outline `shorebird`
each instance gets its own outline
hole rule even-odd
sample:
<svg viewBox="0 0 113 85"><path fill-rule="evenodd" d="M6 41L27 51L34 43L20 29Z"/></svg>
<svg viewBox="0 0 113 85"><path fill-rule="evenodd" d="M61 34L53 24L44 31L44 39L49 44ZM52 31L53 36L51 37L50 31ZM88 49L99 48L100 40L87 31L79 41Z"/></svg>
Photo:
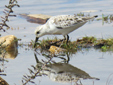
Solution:
<svg viewBox="0 0 113 85"><path fill-rule="evenodd" d="M73 31L82 26L91 19L93 19L99 16L96 15L91 17L89 16L85 17L73 15L57 15L59 16L54 16L49 19L45 24L37 27L35 31L36 38L35 41L34 48L36 46L36 42L37 42L39 38L45 35L63 35L64 37L64 41L65 39L68 44L69 38L68 34Z"/></svg>

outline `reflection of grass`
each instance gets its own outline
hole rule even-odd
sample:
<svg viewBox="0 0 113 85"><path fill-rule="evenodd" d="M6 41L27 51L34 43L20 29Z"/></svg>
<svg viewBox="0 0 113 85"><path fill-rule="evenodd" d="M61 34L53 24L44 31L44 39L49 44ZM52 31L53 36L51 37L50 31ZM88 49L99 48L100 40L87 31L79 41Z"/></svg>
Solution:
<svg viewBox="0 0 113 85"><path fill-rule="evenodd" d="M46 49L50 49L48 48L52 45L59 47L60 45L62 46L60 47L66 49L67 51L71 51L74 52L78 50L80 49L78 48L84 48L95 47L101 49L103 51L112 51L113 47L113 38L105 39L98 39L94 37L87 37L87 36L80 39L77 39L77 41L69 41L69 42L67 45L65 41L62 43L62 40L61 42L59 42L60 40L55 37L54 39L50 39L48 38L47 40L43 39L43 40L39 42L36 48ZM61 45L61 43L63 44Z"/></svg>
<svg viewBox="0 0 113 85"><path fill-rule="evenodd" d="M111 73L108 77L106 83L106 85L110 85L112 81L113 77L113 73Z"/></svg>

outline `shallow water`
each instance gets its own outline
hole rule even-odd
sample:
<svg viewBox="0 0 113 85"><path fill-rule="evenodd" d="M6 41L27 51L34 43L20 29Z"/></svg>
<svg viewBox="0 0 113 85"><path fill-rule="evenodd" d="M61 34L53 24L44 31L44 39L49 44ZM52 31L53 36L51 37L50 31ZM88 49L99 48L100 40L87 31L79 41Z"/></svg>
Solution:
<svg viewBox="0 0 113 85"><path fill-rule="evenodd" d="M21 7L19 8L15 7L14 9L14 13L17 14L21 14L25 13L30 14L43 14L50 15L55 16L53 15L70 14L74 14L85 11L85 14L88 14L90 10L90 15L99 15L99 18L102 17L102 14L109 15L109 14L113 14L113 5L112 7L113 1L111 0L75 0L77 1L71 0L30 0L18 0L18 2ZM90 49L84 49L71 56L70 55L70 59L69 64L82 70L89 74L90 76L95 77L100 79L101 80L97 80L91 79L81 80L82 84L85 85L111 85L113 84L113 80L111 80L109 84L106 84L108 78L110 74L111 76L109 80L113 78L113 75L111 75L113 72L113 61L112 63L113 57L113 53L111 52L102 52L98 50L92 48ZM18 47L18 56L14 59L6 59L10 62L4 62L5 66L0 65L0 68L5 68L5 72L8 76L0 76L3 78L11 85L21 85L21 81L24 74L29 74L28 68L31 68L31 65L36 65L36 61L34 56L34 52L32 49L28 50L24 50L29 47L23 46L25 47ZM10 17L10 22L7 24L12 27L16 29L12 30L10 29L6 31L8 32L1 32L0 30L0 34L2 34L2 36L9 35L15 35L18 39L19 37L23 40L18 42L21 43L29 43L30 41L35 39L34 31L35 29L39 24L30 23L26 21L27 20L18 15L17 17ZM86 36L94 36L98 38L108 38L113 37L112 27L112 23L110 24L105 23L103 26L101 21L94 20L93 22L89 22L75 31L69 34L71 40L74 41L78 38L80 38ZM56 82L51 79L47 76L41 76L43 77L38 77L34 80L37 85L46 85L44 84L53 85L73 85L76 83L72 82L68 83L60 82ZM7 0L1 0L0 3L0 16L4 15L3 14L2 12L4 8L4 5L8 3ZM38 55L37 53L37 58L38 56L39 60L43 59L46 60L46 58L45 57L41 55L40 50ZM52 38L56 36L45 36L41 38L39 39L41 39L49 37ZM60 60L57 58L55 58L55 61L57 62ZM60 38L64 38L62 36L58 35L57 37Z"/></svg>

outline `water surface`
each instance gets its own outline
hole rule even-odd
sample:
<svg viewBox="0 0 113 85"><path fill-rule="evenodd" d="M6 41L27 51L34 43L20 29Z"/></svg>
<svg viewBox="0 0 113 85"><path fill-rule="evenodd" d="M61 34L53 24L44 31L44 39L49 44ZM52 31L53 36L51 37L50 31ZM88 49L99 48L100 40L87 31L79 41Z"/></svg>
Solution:
<svg viewBox="0 0 113 85"><path fill-rule="evenodd" d="M27 22L26 19L25 19L18 15L23 13L30 14L43 14L55 16L55 15L68 14L75 14L80 12L84 12L86 14L90 13L90 15L98 15L100 19L104 13L106 15L113 14L113 1L111 0L75 0L47 0L22 0L18 0L18 4L21 6L20 8L16 7L14 9L14 14L16 14L19 16L15 17L10 17L10 22L8 22L9 26L16 28L12 30L10 29L5 32L0 31L0 34L2 34L2 36L9 35L14 35L18 38L20 38L23 40L18 42L21 43L29 43L30 41L35 39L34 31L37 26L39 26L39 24L31 23ZM100 52L100 50L96 50L92 48L93 49L87 49L89 50L84 49L71 56L70 55L70 59L69 64L84 71L93 77L99 78L101 80L97 80L91 79L81 80L82 84L85 85L112 85L113 81L112 81L108 84L106 84L109 75L113 73L113 61L112 63L113 57L113 53L111 52ZM0 76L3 78L11 85L21 85L21 81L24 74L29 74L28 68L31 68L31 65L36 65L35 57L34 56L34 52L32 49L28 50L24 50L29 47L23 46L25 47L18 47L18 56L14 59L6 59L10 62L4 62L5 66L0 65L0 68L4 69L7 76ZM103 26L101 21L94 20L93 22L89 22L75 31L69 34L71 40L74 41L78 38L80 38L86 36L94 36L98 38L108 38L113 37L112 28L112 23L110 24L105 23ZM46 85L44 84L53 85L73 85L76 83L72 82L65 83L63 82L56 82L51 79L47 76L41 76L43 77L38 77L34 80L37 85ZM7 0L1 0L0 3L0 16L2 16L3 15L4 5L8 4ZM43 59L47 60L46 59L39 51L39 55L38 53L37 56L39 60ZM45 36L39 39L48 38L46 37L52 38L56 36ZM63 37L59 35L55 37L62 38L64 38ZM59 59L55 58L55 61L59 61ZM110 78L111 79L113 78L112 74Z"/></svg>

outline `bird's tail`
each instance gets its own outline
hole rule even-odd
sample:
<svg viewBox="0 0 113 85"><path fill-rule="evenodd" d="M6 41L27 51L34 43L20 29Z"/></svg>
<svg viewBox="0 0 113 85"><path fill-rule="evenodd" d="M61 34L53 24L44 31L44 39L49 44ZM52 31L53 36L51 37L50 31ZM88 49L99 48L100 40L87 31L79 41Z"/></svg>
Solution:
<svg viewBox="0 0 113 85"><path fill-rule="evenodd" d="M90 79L101 80L99 78L93 77L88 78Z"/></svg>
<svg viewBox="0 0 113 85"><path fill-rule="evenodd" d="M92 17L94 17L95 18L99 16L97 15L96 15Z"/></svg>
<svg viewBox="0 0 113 85"><path fill-rule="evenodd" d="M99 16L97 15L93 16L89 17L91 16L84 17L80 18L85 21L93 19Z"/></svg>
<svg viewBox="0 0 113 85"><path fill-rule="evenodd" d="M94 15L96 16L89 17L89 19L93 19L98 17L98 15Z"/></svg>

